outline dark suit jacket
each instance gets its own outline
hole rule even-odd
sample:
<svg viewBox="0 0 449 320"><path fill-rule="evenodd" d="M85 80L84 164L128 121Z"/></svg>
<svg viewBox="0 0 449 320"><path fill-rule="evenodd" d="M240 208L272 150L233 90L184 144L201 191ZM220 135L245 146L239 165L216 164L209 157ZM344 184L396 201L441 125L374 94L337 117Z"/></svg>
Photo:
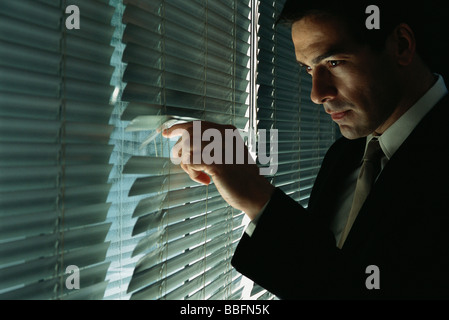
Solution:
<svg viewBox="0 0 449 320"><path fill-rule="evenodd" d="M342 137L332 145L324 159L310 198L307 211L277 188L257 225L252 237L244 234L235 252L232 263L237 270L282 299L406 299L449 298L449 98L447 94L424 118L387 163L360 212L342 249L338 249L329 226L335 212L335 203L344 180L360 163L364 150L366 139L349 140ZM365 283L371 273L365 273L368 265L375 265L379 268L380 289L368 290Z"/></svg>

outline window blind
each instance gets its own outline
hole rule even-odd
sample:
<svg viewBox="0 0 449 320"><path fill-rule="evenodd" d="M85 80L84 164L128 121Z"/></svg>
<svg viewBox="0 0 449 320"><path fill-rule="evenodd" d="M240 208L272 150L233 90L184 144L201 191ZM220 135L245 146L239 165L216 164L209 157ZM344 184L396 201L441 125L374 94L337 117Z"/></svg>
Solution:
<svg viewBox="0 0 449 320"><path fill-rule="evenodd" d="M121 215L133 221L132 226L121 225L122 239L135 244L121 265L132 271L126 293L132 299L239 299L242 293L242 277L229 265L233 252L243 231L242 221L244 214L233 209L221 198L214 185L202 186L192 181L179 167L172 164L169 157L170 151L177 139L170 141L158 135L155 128L171 117L186 117L232 125L248 131L250 67L250 0L233 0L229 1L213 0L125 0L122 12L122 73L123 85L117 87L120 106L117 110L116 133L112 136L116 144L113 159L117 166L117 182L126 193L116 205L122 209Z"/></svg>
<svg viewBox="0 0 449 320"><path fill-rule="evenodd" d="M294 48L290 29L280 25L276 25L276 21L284 5L285 0L260 0L258 10L258 32L257 101L257 130L265 129L267 133L272 129L278 129L278 137L277 150L270 146L270 152L277 155L277 172L268 177L272 184L281 189L293 199L306 208L312 187L326 151L335 140L335 127L331 120L321 107L312 103L310 96L312 83L309 75L302 71L296 61ZM267 299L274 298L271 294L256 284L252 289L251 296L261 299Z"/></svg>
<svg viewBox="0 0 449 320"><path fill-rule="evenodd" d="M111 168L108 163L112 148L108 143L112 128L108 123L112 109L108 102L113 89L109 84L113 70L109 63L112 52L110 42L113 29L109 24L113 10L105 0L74 0L69 3L78 6L82 14L81 29L66 30L66 1L41 0L0 1L0 236L0 299L102 299L106 286L105 277L109 264L104 260L109 244L105 239L110 226L105 220L110 205L106 201L110 188L108 178ZM66 286L66 268L71 265L79 267L80 290L72 290Z"/></svg>
<svg viewBox="0 0 449 320"><path fill-rule="evenodd" d="M230 265L230 259L243 230L243 214L234 210L222 200L214 186L201 186L191 181L185 173L171 163L168 153L175 142L164 139L153 130L163 122L173 117L205 120L234 125L245 131L277 128L279 132L278 172L269 179L305 206L320 163L335 134L331 121L309 99L311 83L307 75L300 74L294 60L289 31L274 26L275 19L284 2L261 1L259 19L253 15L258 10L253 1L192 0L74 0L69 2L49 0L6 0L0 6L0 299L238 299L242 297L243 279ZM251 32L258 19L258 82L257 98L252 87L251 48L256 48ZM65 9L69 4L78 6L81 13L81 29L69 30L65 27ZM66 285L66 266L80 267L80 290L70 290ZM255 284L250 294L251 298L272 299L272 295ZM257 113L250 114L249 108L256 106L255 97L259 106Z"/></svg>

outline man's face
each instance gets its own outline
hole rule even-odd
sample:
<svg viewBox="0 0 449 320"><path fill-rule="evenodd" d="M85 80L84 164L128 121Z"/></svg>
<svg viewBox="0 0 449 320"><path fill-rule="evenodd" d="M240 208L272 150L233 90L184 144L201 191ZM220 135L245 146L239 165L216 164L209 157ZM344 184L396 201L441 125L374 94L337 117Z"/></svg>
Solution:
<svg viewBox="0 0 449 320"><path fill-rule="evenodd" d="M376 53L367 46L362 46L351 39L343 25L334 19L312 16L308 16L292 24L292 36L297 60L312 77L313 86L311 96L312 101L317 104L323 104L325 110L339 126L343 136L349 139L364 137L374 132L381 134L386 128L389 118L398 104L400 88L395 65L387 53Z"/></svg>

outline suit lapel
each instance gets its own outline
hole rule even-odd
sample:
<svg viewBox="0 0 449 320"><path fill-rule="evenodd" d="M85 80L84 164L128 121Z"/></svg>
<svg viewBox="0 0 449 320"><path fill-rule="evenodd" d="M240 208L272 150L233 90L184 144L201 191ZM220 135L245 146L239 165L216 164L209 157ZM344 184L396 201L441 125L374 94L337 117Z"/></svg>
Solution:
<svg viewBox="0 0 449 320"><path fill-rule="evenodd" d="M337 142L341 144L329 152L326 158L326 163L323 162L322 169L317 177L311 196L308 210L320 216L318 217L323 220L329 225L335 213L336 208L336 203L347 178L360 164L364 151L366 143L366 138L351 140L344 138Z"/></svg>

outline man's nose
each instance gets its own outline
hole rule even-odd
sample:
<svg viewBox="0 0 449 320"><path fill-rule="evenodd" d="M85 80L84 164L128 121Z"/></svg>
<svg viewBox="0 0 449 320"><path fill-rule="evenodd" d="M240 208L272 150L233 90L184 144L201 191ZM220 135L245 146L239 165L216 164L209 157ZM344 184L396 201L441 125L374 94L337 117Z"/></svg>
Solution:
<svg viewBox="0 0 449 320"><path fill-rule="evenodd" d="M335 98L338 92L337 88L335 87L331 73L326 68L322 67L318 67L313 70L312 77L312 83L311 100L316 104L322 104L326 102Z"/></svg>

